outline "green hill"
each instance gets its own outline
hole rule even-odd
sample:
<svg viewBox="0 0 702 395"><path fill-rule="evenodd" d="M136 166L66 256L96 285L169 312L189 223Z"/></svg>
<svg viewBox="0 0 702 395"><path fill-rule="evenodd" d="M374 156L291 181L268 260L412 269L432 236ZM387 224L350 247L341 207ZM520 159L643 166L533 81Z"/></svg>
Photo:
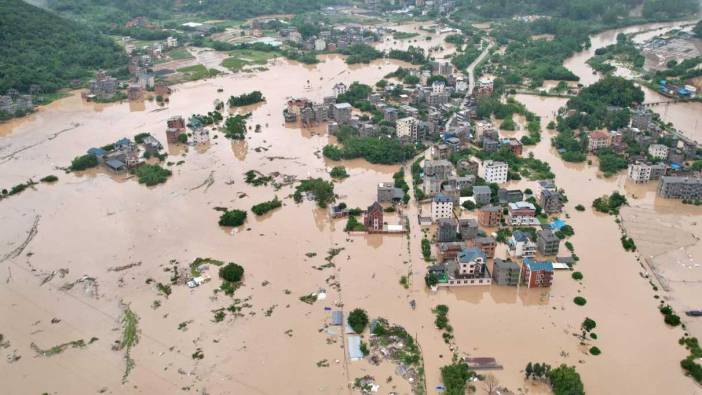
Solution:
<svg viewBox="0 0 702 395"><path fill-rule="evenodd" d="M36 84L46 93L53 92L68 85L71 80L89 78L97 68L110 70L126 66L127 60L123 50L111 39L79 23L64 19L54 14L19 0L0 0L0 77L0 95L13 88L25 93L31 85Z"/></svg>

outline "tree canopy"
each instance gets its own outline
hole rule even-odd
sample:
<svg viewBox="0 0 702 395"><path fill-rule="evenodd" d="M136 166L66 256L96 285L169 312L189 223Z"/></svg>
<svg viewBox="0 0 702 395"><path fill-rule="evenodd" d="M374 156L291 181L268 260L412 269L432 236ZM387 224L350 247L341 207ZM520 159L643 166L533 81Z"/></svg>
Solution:
<svg viewBox="0 0 702 395"><path fill-rule="evenodd" d="M41 92L53 92L68 85L72 80L90 77L95 69L113 69L127 65L127 59L123 51L112 39L79 23L65 19L19 0L0 0L0 43L0 90L0 94L12 88L22 92L29 92L31 85L38 85Z"/></svg>

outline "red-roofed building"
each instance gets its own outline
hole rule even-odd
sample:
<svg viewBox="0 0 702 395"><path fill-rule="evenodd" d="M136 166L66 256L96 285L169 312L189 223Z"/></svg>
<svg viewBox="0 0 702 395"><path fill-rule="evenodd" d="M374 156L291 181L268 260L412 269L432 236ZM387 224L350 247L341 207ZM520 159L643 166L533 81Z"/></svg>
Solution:
<svg viewBox="0 0 702 395"><path fill-rule="evenodd" d="M611 137L609 133L600 129L599 131L595 131L591 132L588 136L588 152L594 152L600 149L607 148L611 145Z"/></svg>
<svg viewBox="0 0 702 395"><path fill-rule="evenodd" d="M383 208L378 202L374 202L368 209L365 216L364 220L364 224L368 232L379 232L383 230Z"/></svg>

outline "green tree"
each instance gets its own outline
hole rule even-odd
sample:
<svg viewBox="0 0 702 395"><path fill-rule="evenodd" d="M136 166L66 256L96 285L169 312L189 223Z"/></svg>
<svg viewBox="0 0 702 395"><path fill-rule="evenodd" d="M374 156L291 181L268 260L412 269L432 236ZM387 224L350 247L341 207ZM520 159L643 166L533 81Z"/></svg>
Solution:
<svg viewBox="0 0 702 395"><path fill-rule="evenodd" d="M244 268L236 263L230 262L224 266L219 269L219 277L227 281L236 283L241 281L243 277L244 273Z"/></svg>
<svg viewBox="0 0 702 395"><path fill-rule="evenodd" d="M563 364L557 368L550 370L548 377L552 388L555 395L585 395L584 386L579 375L574 367L569 367Z"/></svg>
<svg viewBox="0 0 702 395"><path fill-rule="evenodd" d="M362 333L369 321L368 316L365 310L358 308L350 312L347 320L350 327L357 333Z"/></svg>
<svg viewBox="0 0 702 395"><path fill-rule="evenodd" d="M445 395L464 395L465 393L467 380L474 376L474 371L473 373L465 362L457 362L452 364L441 367L441 375L443 383L446 388Z"/></svg>
<svg viewBox="0 0 702 395"><path fill-rule="evenodd" d="M235 210L229 210L225 212L220 216L219 223L220 226L236 227L241 225L245 222L247 215L246 211L234 209Z"/></svg>
<svg viewBox="0 0 702 395"><path fill-rule="evenodd" d="M96 156L91 154L80 156L73 159L69 168L74 171L79 171L94 167L98 165L98 160Z"/></svg>

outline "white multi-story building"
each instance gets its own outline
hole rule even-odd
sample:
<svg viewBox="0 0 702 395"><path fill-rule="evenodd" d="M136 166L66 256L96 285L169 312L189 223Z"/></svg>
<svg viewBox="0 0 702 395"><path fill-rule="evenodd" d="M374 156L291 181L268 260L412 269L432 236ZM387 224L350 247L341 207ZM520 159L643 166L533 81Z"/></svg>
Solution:
<svg viewBox="0 0 702 395"><path fill-rule="evenodd" d="M398 138L407 138L417 140L418 130L418 123L416 119L412 117L405 117L407 118L398 119L396 122L396 130Z"/></svg>
<svg viewBox="0 0 702 395"><path fill-rule="evenodd" d="M668 153L669 149L668 147L662 144L651 144L648 148L648 152L651 157L658 159L665 159L668 157Z"/></svg>
<svg viewBox="0 0 702 395"><path fill-rule="evenodd" d="M177 38L169 36L166 40L166 46L170 48L176 47L178 44Z"/></svg>
<svg viewBox="0 0 702 395"><path fill-rule="evenodd" d="M637 161L628 166L628 178L637 183L644 183L661 178L665 173L666 169L666 165L662 163L657 164L653 164Z"/></svg>
<svg viewBox="0 0 702 395"><path fill-rule="evenodd" d="M484 179L488 183L495 183L499 184L507 182L508 174L508 166L505 162L490 161L486 161L481 165L479 176Z"/></svg>
<svg viewBox="0 0 702 395"><path fill-rule="evenodd" d="M443 93L445 89L445 83L442 81L434 81L432 84L432 93L437 94Z"/></svg>
<svg viewBox="0 0 702 395"><path fill-rule="evenodd" d="M449 197L443 194L438 194L432 199L431 211L432 221L436 222L440 219L445 218L449 219L454 217L453 210L453 200Z"/></svg>
<svg viewBox="0 0 702 395"><path fill-rule="evenodd" d="M326 48L326 42L324 39L320 38L318 39L316 39L314 43L315 49L315 51L324 51Z"/></svg>
<svg viewBox="0 0 702 395"><path fill-rule="evenodd" d="M482 120L475 123L475 127L474 140L479 141L483 135L484 135L486 131L493 130L494 126L491 122Z"/></svg>
<svg viewBox="0 0 702 395"><path fill-rule="evenodd" d="M456 91L460 93L462 93L466 92L468 88L468 84L466 80L462 76L457 78L456 83Z"/></svg>
<svg viewBox="0 0 702 395"><path fill-rule="evenodd" d="M333 88L334 95L337 96L341 95L347 92L347 87L344 83L340 82L340 83L335 84Z"/></svg>

